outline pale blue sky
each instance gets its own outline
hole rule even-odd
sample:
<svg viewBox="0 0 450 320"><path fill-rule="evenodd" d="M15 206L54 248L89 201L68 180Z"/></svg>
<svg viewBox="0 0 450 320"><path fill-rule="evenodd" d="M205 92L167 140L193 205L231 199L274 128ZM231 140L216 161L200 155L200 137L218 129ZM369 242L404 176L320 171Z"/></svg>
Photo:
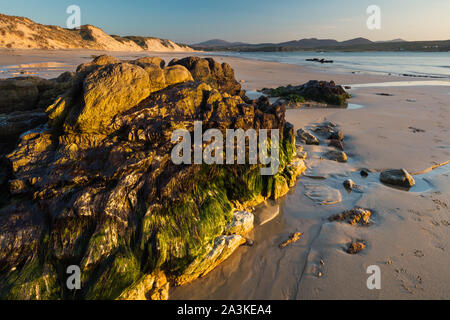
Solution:
<svg viewBox="0 0 450 320"><path fill-rule="evenodd" d="M398 38L409 40L437 40L450 39L450 0L343 0L339 1L311 0L173 0L95 0L0 0L0 13L29 17L39 23L64 26L67 18L66 9L71 3L80 6L82 11L82 24L93 24L103 29L109 34L155 36L186 43L193 43L216 38L232 41L257 42L277 42L312 37L345 40L360 36L375 40L387 40ZM380 5L382 21L381 30L368 30L366 26L367 15L366 10L368 5Z"/></svg>

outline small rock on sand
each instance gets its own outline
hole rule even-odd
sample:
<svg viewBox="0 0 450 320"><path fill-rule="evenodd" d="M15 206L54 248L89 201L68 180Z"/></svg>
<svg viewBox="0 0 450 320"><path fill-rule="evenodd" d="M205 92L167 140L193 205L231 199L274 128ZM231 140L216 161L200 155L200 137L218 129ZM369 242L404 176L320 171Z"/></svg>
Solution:
<svg viewBox="0 0 450 320"><path fill-rule="evenodd" d="M303 142L308 145L319 145L319 140L313 135L309 132L304 130L305 129L300 129L297 131L297 135L299 139Z"/></svg>
<svg viewBox="0 0 450 320"><path fill-rule="evenodd" d="M360 175L365 178L366 177L370 176L369 175L369 170L367 169L361 169L360 171Z"/></svg>
<svg viewBox="0 0 450 320"><path fill-rule="evenodd" d="M350 244L346 252L349 254L356 254L364 250L366 246L364 242L360 241L356 241L358 242L354 242L350 243Z"/></svg>
<svg viewBox="0 0 450 320"><path fill-rule="evenodd" d="M343 151L344 149L344 147L342 141L335 139L334 140L330 140L328 144L328 146L330 146L334 147L339 150Z"/></svg>
<svg viewBox="0 0 450 320"><path fill-rule="evenodd" d="M332 150L324 154L324 157L330 160L336 161L339 162L346 162L348 161L348 157L345 152Z"/></svg>
<svg viewBox="0 0 450 320"><path fill-rule="evenodd" d="M345 221L352 225L358 225L356 224L366 225L370 223L370 218L372 214L373 213L369 210L365 209L356 207L356 208L349 210L343 212L339 214L331 216L328 220L331 222L341 222Z"/></svg>
<svg viewBox="0 0 450 320"><path fill-rule="evenodd" d="M330 140L339 140L341 141L345 139L344 134L340 131L336 131L332 133L331 134L329 137Z"/></svg>
<svg viewBox="0 0 450 320"><path fill-rule="evenodd" d="M280 244L280 248L283 248L289 245L289 244L294 243L298 241L302 235L303 234L298 232L290 235L289 239Z"/></svg>
<svg viewBox="0 0 450 320"><path fill-rule="evenodd" d="M355 185L353 181L354 180L348 179L346 180L345 180L343 184L346 189L351 191L351 189L352 191Z"/></svg>
<svg viewBox="0 0 450 320"><path fill-rule="evenodd" d="M389 170L384 171L380 174L380 178L381 182L391 185L399 186L401 187L410 188L415 185L415 181L413 177L404 169L391 169Z"/></svg>

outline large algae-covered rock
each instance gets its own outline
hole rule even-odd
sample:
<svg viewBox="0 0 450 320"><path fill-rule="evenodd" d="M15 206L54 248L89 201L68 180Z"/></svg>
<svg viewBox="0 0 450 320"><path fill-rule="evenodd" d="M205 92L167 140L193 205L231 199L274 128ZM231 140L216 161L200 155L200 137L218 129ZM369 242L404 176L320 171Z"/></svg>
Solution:
<svg viewBox="0 0 450 320"><path fill-rule="evenodd" d="M191 57L180 59L175 59L170 62L168 66L181 65L185 67L189 70L196 81L201 81L206 83L217 89L222 93L228 93L231 95L238 95L243 96L244 94L240 85L235 78L234 71L229 64L225 63L221 64L211 58Z"/></svg>
<svg viewBox="0 0 450 320"><path fill-rule="evenodd" d="M185 76L167 88L166 75L161 89L153 92L151 74L139 64L122 62L102 56L88 67L79 67L72 87L47 108L50 121L21 135L19 143L6 157L5 175L8 188L5 192L8 200L0 206L0 298L21 297L25 299L65 298L86 299L146 298L167 299L168 282L160 281L151 286L149 276L162 271L173 284L186 282L205 274L226 258L246 240L239 233L250 230L250 214L239 218L233 215L237 207L247 208L265 199L280 197L302 172L301 163L293 164L296 152L293 127L285 122L285 107L259 103L246 104L241 97L223 93L206 83L192 81L181 65L169 70L183 68ZM226 165L187 164L177 165L171 160L171 152L176 144L171 138L176 129L186 129L192 135L195 121L201 121L204 129L217 128L225 137L227 129L278 129L280 134L279 171L273 176L261 176L262 164ZM69 264L81 267L81 290L70 291L65 285L67 276L65 271ZM172 72L161 68L164 74ZM284 181L281 188L277 181Z"/></svg>

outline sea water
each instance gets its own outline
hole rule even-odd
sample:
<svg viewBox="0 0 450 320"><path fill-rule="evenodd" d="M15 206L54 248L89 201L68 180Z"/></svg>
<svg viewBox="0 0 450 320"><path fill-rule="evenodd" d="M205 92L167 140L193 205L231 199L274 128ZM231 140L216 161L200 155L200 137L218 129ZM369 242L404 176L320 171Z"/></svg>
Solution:
<svg viewBox="0 0 450 320"><path fill-rule="evenodd" d="M409 52L405 51L391 52L324 52L302 51L300 52L209 52L204 54L211 55L216 55L233 56L243 58L310 66L326 71L351 72L373 74L410 75L424 77L450 79L450 52ZM317 58L329 60L334 60L333 64L322 64L315 62L305 61L310 58Z"/></svg>

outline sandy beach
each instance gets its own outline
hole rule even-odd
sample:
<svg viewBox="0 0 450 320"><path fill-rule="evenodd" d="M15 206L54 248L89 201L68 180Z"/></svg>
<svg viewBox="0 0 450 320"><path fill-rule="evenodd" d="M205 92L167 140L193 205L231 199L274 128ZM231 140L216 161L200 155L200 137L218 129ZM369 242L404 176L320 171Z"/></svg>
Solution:
<svg viewBox="0 0 450 320"><path fill-rule="evenodd" d="M350 103L362 106L358 109L292 109L287 111L287 120L293 124L296 130L313 126L325 120L334 122L345 135L344 146L350 161L344 164L322 159L322 153L329 149L325 144L303 147L308 153L307 170L287 196L277 201L261 205L255 212L256 216L279 213L269 221L255 228L251 235L255 242L253 247L241 247L227 260L205 277L171 291L171 299L449 299L450 266L450 164L438 166L450 160L450 81L447 86L427 85L423 79L348 73L328 73L302 66L218 56L213 57L220 62L228 62L233 68L244 89L254 91L262 88L293 84L298 85L311 80L325 80L352 87ZM54 51L34 50L0 50L0 77L35 75L51 79L66 71L74 71L78 65L104 52L81 50ZM348 224L328 222L327 217L357 206L370 209L374 212L372 225L356 228ZM379 172L390 168L404 168L413 174L417 185L408 191L388 187L379 182ZM342 202L330 205L319 204L306 195L308 190L318 184L339 191ZM381 270L381 290L368 290L366 267L377 264ZM354 240L364 240L368 247L357 256L345 253L348 243ZM302 232L301 240L281 250L278 245L294 232ZM361 192L347 192L341 182L351 177L361 188ZM204 53L155 53L168 62L173 58ZM150 54L113 52L109 54L121 59L131 59ZM398 81L398 86L379 87L355 85ZM372 170L368 178L361 177L359 171L362 167ZM405 81L420 81L420 85L402 86Z"/></svg>

